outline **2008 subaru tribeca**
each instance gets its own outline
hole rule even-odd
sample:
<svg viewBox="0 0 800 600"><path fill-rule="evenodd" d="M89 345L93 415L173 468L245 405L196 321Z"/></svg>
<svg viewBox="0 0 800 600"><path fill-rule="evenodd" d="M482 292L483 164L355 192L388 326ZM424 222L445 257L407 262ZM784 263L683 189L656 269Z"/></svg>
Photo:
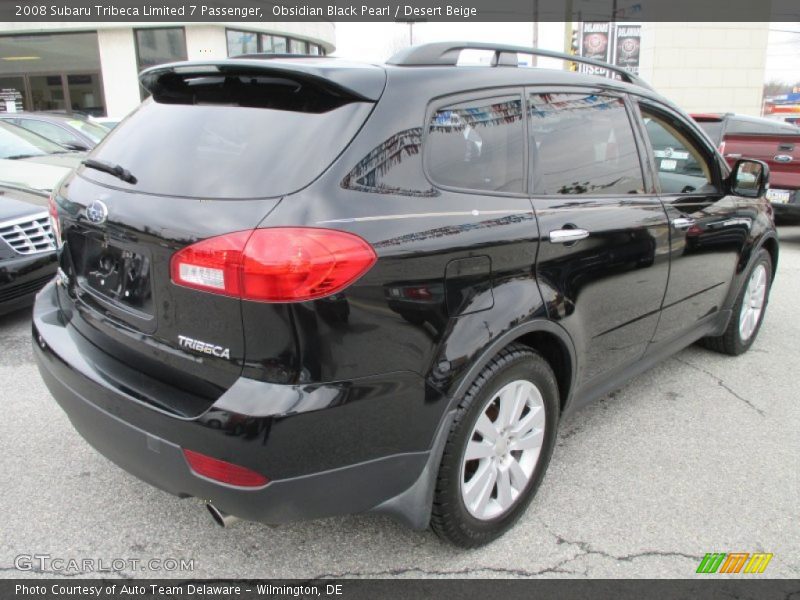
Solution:
<svg viewBox="0 0 800 600"><path fill-rule="evenodd" d="M440 43L408 48L379 67L327 58L248 56L225 60L166 64L142 72L141 83L152 96L121 124L53 194L50 211L60 242L58 277L36 299L33 334L40 371L53 395L85 440L126 470L169 493L204 499L219 522L236 517L268 523L368 511L387 512L416 529L429 526L456 545L477 546L502 535L523 513L545 475L560 418L696 340L734 356L748 350L759 332L777 262L778 244L766 192L768 167L745 159L730 169L694 121L631 74L606 65L616 78L516 66L519 53L565 56L522 48L469 43ZM458 54L465 49L485 50L493 57L492 66L462 66Z"/></svg>

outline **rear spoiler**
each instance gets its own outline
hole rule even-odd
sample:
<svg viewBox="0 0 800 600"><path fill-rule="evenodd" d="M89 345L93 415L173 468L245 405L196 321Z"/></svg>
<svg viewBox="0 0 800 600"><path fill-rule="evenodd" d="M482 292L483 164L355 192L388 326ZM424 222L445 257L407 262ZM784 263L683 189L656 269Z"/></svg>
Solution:
<svg viewBox="0 0 800 600"><path fill-rule="evenodd" d="M215 61L184 61L160 65L146 69L139 74L140 84L158 101L161 95L175 89L180 82L198 78L228 76L276 77L312 86L318 90L339 97L348 98L353 101L365 101L374 102L379 99L385 86L386 76L384 69L375 66L328 59L290 59L279 57L251 55L247 57Z"/></svg>

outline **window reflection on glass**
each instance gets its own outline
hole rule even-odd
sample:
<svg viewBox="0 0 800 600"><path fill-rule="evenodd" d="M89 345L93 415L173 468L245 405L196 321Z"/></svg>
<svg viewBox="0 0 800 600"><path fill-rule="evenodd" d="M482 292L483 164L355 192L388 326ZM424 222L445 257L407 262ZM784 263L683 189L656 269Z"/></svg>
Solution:
<svg viewBox="0 0 800 600"><path fill-rule="evenodd" d="M644 189L641 166L630 123L622 99L594 94L532 94L528 100L532 192L536 194L628 194L643 193Z"/></svg>
<svg viewBox="0 0 800 600"><path fill-rule="evenodd" d="M433 116L429 126L425 150L426 164L433 180L443 185L458 188L507 192L523 192L524 166L524 142L521 100L515 96L471 101L457 104L438 110Z"/></svg>
<svg viewBox="0 0 800 600"><path fill-rule="evenodd" d="M95 116L101 116L104 112L104 108L102 100L102 90L99 75L87 73L85 74L71 74L67 75L67 83L69 90L69 96L72 110Z"/></svg>
<svg viewBox="0 0 800 600"><path fill-rule="evenodd" d="M258 36L256 33L234 30L227 30L226 34L227 40L227 48L228 56L235 56L245 54L259 53L258 44Z"/></svg>
<svg viewBox="0 0 800 600"><path fill-rule="evenodd" d="M80 144L81 140L75 135L71 133L67 130L59 126L52 123L33 119L20 119L18 125L24 128L63 146L70 144Z"/></svg>
<svg viewBox="0 0 800 600"><path fill-rule="evenodd" d="M287 43L285 37L265 34L261 36L262 44L262 52L268 53L283 54L287 53Z"/></svg>
<svg viewBox="0 0 800 600"><path fill-rule="evenodd" d="M304 40L289 39L289 53L294 54L307 54L307 44Z"/></svg>
<svg viewBox="0 0 800 600"><path fill-rule="evenodd" d="M38 75L29 77L29 82L31 98L31 107L33 111L66 110L66 104L61 75Z"/></svg>
<svg viewBox="0 0 800 600"><path fill-rule="evenodd" d="M139 69L174 61L186 60L187 55L184 30L180 28L173 28L151 29L135 29L135 34Z"/></svg>

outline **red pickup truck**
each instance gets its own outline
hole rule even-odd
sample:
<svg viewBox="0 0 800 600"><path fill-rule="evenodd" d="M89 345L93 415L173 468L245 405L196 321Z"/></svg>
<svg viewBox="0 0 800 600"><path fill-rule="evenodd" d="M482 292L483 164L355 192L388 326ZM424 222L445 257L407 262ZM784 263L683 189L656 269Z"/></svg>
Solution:
<svg viewBox="0 0 800 600"><path fill-rule="evenodd" d="M738 115L728 114L697 114L691 115L706 132L718 147L720 152L729 164L733 165L739 158L752 158L761 160L767 163L770 169L770 188L767 195L774 208L776 220L781 222L800 221L800 128L794 125L775 120Z"/></svg>

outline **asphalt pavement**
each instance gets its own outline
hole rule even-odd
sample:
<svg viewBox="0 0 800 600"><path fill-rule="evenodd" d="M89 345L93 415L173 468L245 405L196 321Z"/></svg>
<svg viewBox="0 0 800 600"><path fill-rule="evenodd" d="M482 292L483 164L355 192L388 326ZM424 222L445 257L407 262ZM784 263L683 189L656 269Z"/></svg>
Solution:
<svg viewBox="0 0 800 600"><path fill-rule="evenodd" d="M225 530L214 524L198 499L177 499L138 481L95 452L77 434L40 379L30 351L30 319L26 311L0 318L0 413L4 417L0 442L3 482L0 497L0 573L1 577L69 575L203 578L362 577L582 577L623 578L692 577L705 552L766 552L775 554L763 576L796 578L800 570L800 349L800 227L781 228L781 255L766 318L756 343L746 355L732 359L693 345L561 423L556 452L538 495L516 527L494 544L468 552L447 546L430 532L410 531L384 517L360 515L271 527L241 522ZM191 561L192 571L174 570L169 559ZM93 564L71 569L70 559L93 559ZM91 572L92 568L121 566L114 572Z"/></svg>

